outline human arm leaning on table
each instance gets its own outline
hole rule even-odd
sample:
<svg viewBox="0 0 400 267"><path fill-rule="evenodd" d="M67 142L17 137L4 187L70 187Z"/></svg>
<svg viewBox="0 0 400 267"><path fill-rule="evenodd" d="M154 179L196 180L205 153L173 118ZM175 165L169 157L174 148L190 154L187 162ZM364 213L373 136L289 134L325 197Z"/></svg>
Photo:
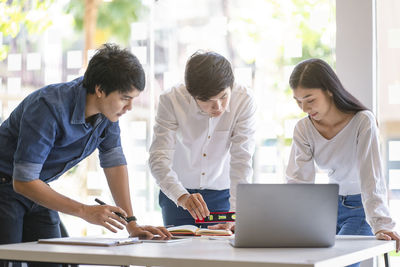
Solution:
<svg viewBox="0 0 400 267"><path fill-rule="evenodd" d="M124 210L124 215L128 218L133 216L133 210L131 202L130 193L129 180L126 161L121 145L120 134L120 130L118 122L114 122L107 130L104 138L98 146L100 164L103 169L113 198L116 205ZM139 226L135 220L132 220L127 222L126 228L130 236L138 236L146 238L152 238L154 233L163 237L172 235L163 227L143 226ZM104 225L106 228L107 223Z"/></svg>
<svg viewBox="0 0 400 267"><path fill-rule="evenodd" d="M374 116L369 112L365 112L366 116L364 116L358 133L357 152L357 167L360 173L360 181L362 200L366 215L367 222L371 225L374 234L376 235L377 239L388 240L396 240L396 251L398 252L400 248L400 236L394 231L395 223L390 214L387 202L387 189L383 172L381 159L379 149L379 134Z"/></svg>
<svg viewBox="0 0 400 267"><path fill-rule="evenodd" d="M109 187L116 205L124 210L126 217L130 217L134 216L131 203L130 194L128 174L127 167L126 165L104 168L104 172L106 176ZM129 234L134 237L152 238L154 234L155 235L159 235L162 237L171 237L172 235L167 231L165 227L156 227L147 225L143 226L138 225L137 221L131 221L127 223L126 227Z"/></svg>
<svg viewBox="0 0 400 267"><path fill-rule="evenodd" d="M236 95L240 101L232 103L231 113L234 109L237 113L237 119L233 128L232 134L230 138L231 145L230 150L230 200L230 211L236 211L236 199L237 185L243 183L248 183L251 178L252 178L253 172L252 160L255 149L256 114L256 104L253 96L250 91L242 89L238 95ZM231 222L215 225L207 227L210 229L222 229L234 231L235 224Z"/></svg>
<svg viewBox="0 0 400 267"><path fill-rule="evenodd" d="M191 194L187 191L179 180L177 174L172 168L172 164L175 150L176 138L176 133L179 127L181 127L177 121L174 109L174 105L179 106L179 101L171 99L170 93L161 94L155 121L153 141L150 150L149 165L153 176L164 194L179 206L187 210L193 218L202 218L209 215L209 211L205 202L200 193Z"/></svg>

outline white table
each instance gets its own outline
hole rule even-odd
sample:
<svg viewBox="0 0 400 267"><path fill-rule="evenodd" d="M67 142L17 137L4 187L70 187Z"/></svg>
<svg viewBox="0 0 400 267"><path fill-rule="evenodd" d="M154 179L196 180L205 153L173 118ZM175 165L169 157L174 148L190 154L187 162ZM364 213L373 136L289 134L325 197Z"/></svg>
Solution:
<svg viewBox="0 0 400 267"><path fill-rule="evenodd" d="M395 249L395 242L377 240L373 237L346 236L337 238L335 246L328 248L234 248L225 240L210 240L202 238L195 238L186 242L172 243L145 243L113 247L104 247L39 244L35 242L4 245L0 245L0 259L27 261L39 261L90 264L116 265L167 266L214 267L257 266L280 267L308 267L312 266L319 267L343 266L357 262L389 252Z"/></svg>

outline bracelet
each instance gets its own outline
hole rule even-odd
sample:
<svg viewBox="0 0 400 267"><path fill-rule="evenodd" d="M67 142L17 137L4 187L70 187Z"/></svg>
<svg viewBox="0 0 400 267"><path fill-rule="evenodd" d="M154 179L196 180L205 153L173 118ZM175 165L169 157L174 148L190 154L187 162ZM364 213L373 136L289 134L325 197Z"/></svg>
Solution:
<svg viewBox="0 0 400 267"><path fill-rule="evenodd" d="M135 216L131 216L126 218L126 222L128 223L132 221L137 221L137 218Z"/></svg>

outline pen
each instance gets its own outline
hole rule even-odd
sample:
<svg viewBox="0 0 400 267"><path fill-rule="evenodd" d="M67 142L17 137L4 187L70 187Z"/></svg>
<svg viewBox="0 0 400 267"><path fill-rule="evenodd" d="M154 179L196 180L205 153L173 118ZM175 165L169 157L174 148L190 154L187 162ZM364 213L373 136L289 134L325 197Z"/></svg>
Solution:
<svg viewBox="0 0 400 267"><path fill-rule="evenodd" d="M121 213L117 212L112 212L115 214L127 222L128 222L125 216L124 217ZM106 203L97 198L95 198L95 200L98 204L102 205L106 205Z"/></svg>

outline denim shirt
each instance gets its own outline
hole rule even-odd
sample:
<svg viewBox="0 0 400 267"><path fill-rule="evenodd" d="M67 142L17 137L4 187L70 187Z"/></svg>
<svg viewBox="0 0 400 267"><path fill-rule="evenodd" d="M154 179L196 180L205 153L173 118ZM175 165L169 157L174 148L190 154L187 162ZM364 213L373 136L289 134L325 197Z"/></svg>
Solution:
<svg viewBox="0 0 400 267"><path fill-rule="evenodd" d="M50 85L38 90L27 96L11 114L9 118L0 125L0 172L11 176L15 179L21 181L31 181L39 178L47 183L57 178L88 156L98 147L99 151L100 166L104 168L126 165L126 160L121 147L119 122L112 123L103 114L97 114L93 125L85 122L86 91L82 83L83 78L81 77L70 82Z"/></svg>

